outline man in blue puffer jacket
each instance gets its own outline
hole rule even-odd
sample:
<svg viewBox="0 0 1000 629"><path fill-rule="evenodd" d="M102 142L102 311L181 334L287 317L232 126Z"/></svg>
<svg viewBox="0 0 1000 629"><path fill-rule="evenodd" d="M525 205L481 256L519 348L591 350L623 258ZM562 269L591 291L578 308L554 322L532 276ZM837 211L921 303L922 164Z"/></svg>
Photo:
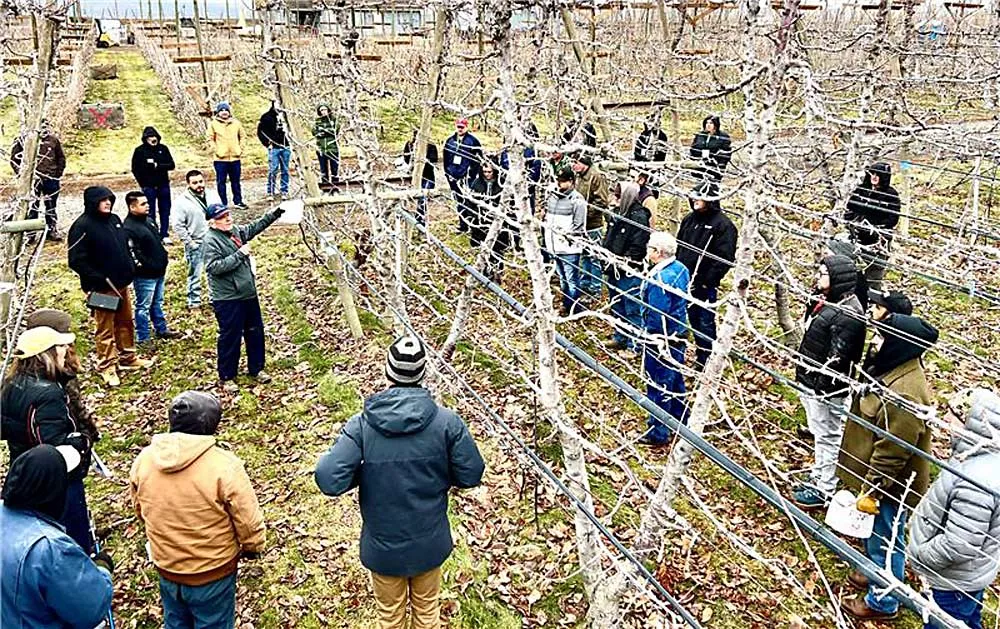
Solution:
<svg viewBox="0 0 1000 629"><path fill-rule="evenodd" d="M386 375L391 387L366 399L362 413L349 420L331 449L319 459L314 480L325 495L339 496L358 486L363 525L360 542L360 559L371 572L381 629L405 627L407 605L412 607L413 627L439 627L441 566L454 548L447 513L449 488L471 488L479 485L484 471L484 462L464 422L452 411L438 406L422 384L427 353L419 339L405 335L388 348Z"/></svg>

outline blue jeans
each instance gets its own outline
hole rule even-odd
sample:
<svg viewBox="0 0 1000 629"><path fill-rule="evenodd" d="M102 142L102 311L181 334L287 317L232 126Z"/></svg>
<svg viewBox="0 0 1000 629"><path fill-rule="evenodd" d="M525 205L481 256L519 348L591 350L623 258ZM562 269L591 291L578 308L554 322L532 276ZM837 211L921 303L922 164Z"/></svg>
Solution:
<svg viewBox="0 0 1000 629"><path fill-rule="evenodd" d="M268 195L275 194L275 181L280 170L280 193L287 193L289 185L289 164L291 153L290 148L272 147L268 151L269 160L268 163L269 169L266 190Z"/></svg>
<svg viewBox="0 0 1000 629"><path fill-rule="evenodd" d="M234 161L215 161L214 164L217 182L217 190L221 201L223 205L229 205L226 190L226 184L227 178L231 180L231 184L233 195L233 204L240 205L243 203L240 180L241 176L241 163L239 159Z"/></svg>
<svg viewBox="0 0 1000 629"><path fill-rule="evenodd" d="M677 368L659 357L657 347L646 344L644 355L644 370L651 381L647 386L647 397L670 415L686 425L689 411L686 401L686 390L683 376ZM651 440L658 443L665 443L672 437L673 431L651 414L647 417L648 435ZM671 357L679 364L684 364L685 343L672 343L669 349Z"/></svg>
<svg viewBox="0 0 1000 629"><path fill-rule="evenodd" d="M879 511L875 518L872 536L865 541L866 555L879 567L885 567L888 546L893 536L893 527L899 508L899 503L884 497L880 502ZM895 540L891 555L891 572L898 580L903 581L905 565L905 525L907 513L904 508L899 516ZM870 586L864 601L871 609L886 613L894 613L898 610L899 602L893 595L887 595L879 601L874 594L875 586Z"/></svg>
<svg viewBox="0 0 1000 629"><path fill-rule="evenodd" d="M418 222L422 225L426 225L426 220L427 196L420 196L417 201L417 216ZM426 179L421 179L421 188L424 190L430 190L435 188L435 181Z"/></svg>
<svg viewBox="0 0 1000 629"><path fill-rule="evenodd" d="M170 222L169 218L172 205L170 191L170 185L168 183L158 187L143 187L142 192L146 197L149 204L149 214L153 221L158 226L161 238L167 237Z"/></svg>
<svg viewBox="0 0 1000 629"><path fill-rule="evenodd" d="M321 183L325 185L335 185L338 183L339 171L339 153L333 153L329 154L318 152L317 153L321 174Z"/></svg>
<svg viewBox="0 0 1000 629"><path fill-rule="evenodd" d="M83 480L79 479L68 482L64 511L59 521L66 529L67 534L89 555L94 551L89 517Z"/></svg>
<svg viewBox="0 0 1000 629"><path fill-rule="evenodd" d="M580 280L580 264L581 254L554 254L557 272L560 279L560 288L563 296L562 300L563 310L569 313L575 313L576 305L581 295Z"/></svg>
<svg viewBox="0 0 1000 629"><path fill-rule="evenodd" d="M981 615L984 590L973 592L947 591L933 589L932 594L934 600L941 609L957 620L966 624L971 629L982 629ZM924 625L924 629L935 629L939 626L934 622Z"/></svg>
<svg viewBox="0 0 1000 629"><path fill-rule="evenodd" d="M696 362L699 367L703 367L709 356L717 333L715 311L704 308L692 302L688 307L688 316L697 348L696 353ZM693 297L714 304L717 299L718 288L692 287L691 293Z"/></svg>
<svg viewBox="0 0 1000 629"><path fill-rule="evenodd" d="M188 266L187 283L187 304L189 307L196 306L200 306L201 300L201 278L204 273L204 263L202 247L194 249L185 246L185 257Z"/></svg>
<svg viewBox="0 0 1000 629"><path fill-rule="evenodd" d="M60 180L51 178L44 176L40 176L35 182L35 198L32 203L31 208L27 216L29 218L38 218L39 203L43 202L45 210L45 220L50 233L56 231L57 227L57 215L56 208L61 186Z"/></svg>
<svg viewBox="0 0 1000 629"><path fill-rule="evenodd" d="M169 331L163 311L164 286L165 282L164 277L154 279L144 278L135 278L133 284L136 296L135 303L135 325L137 342L144 342L150 340L150 320L157 335Z"/></svg>
<svg viewBox="0 0 1000 629"><path fill-rule="evenodd" d="M588 253L583 252L581 262L582 271L580 283L583 291L592 295L601 295L603 282L602 279L603 274L600 262L597 258ZM603 233L601 228L588 230L586 233L587 240L599 246L603 241Z"/></svg>
<svg viewBox="0 0 1000 629"><path fill-rule="evenodd" d="M640 292L642 281L640 277L628 275L621 271L617 271L621 277L615 278L613 274L608 276L610 309L615 316L628 323L632 327L641 329L643 325L641 313ZM635 332L630 332L625 328L616 326L613 338L630 349L636 349Z"/></svg>
<svg viewBox="0 0 1000 629"><path fill-rule="evenodd" d="M259 301L255 298L240 300L217 300L212 302L219 328L217 343L218 365L219 380L224 381L235 379L238 371L242 344L246 343L248 373L254 377L265 367L265 335Z"/></svg>
<svg viewBox="0 0 1000 629"><path fill-rule="evenodd" d="M160 577L160 595L164 613L163 624L164 629L232 629L235 625L235 601L237 572L230 575L200 586L192 586L177 584Z"/></svg>

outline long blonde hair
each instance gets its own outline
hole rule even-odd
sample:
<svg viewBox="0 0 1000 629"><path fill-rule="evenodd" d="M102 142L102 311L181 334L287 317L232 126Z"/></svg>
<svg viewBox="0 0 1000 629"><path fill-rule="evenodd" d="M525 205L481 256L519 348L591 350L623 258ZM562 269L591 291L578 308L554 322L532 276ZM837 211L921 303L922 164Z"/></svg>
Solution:
<svg viewBox="0 0 1000 629"><path fill-rule="evenodd" d="M70 363L74 362L79 365L79 361L74 352L72 360L70 354L72 347L67 347L66 355L60 366L58 354L58 346L55 346L35 356L15 359L7 375L3 388L6 389L14 378L21 375L58 382L75 376L75 371Z"/></svg>

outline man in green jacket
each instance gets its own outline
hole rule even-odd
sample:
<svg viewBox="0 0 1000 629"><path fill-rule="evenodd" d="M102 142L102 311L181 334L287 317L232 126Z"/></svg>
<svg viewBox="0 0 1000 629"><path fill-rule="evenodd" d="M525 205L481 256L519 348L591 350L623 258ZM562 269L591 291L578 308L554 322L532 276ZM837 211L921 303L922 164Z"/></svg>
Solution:
<svg viewBox="0 0 1000 629"><path fill-rule="evenodd" d="M875 515L872 537L864 541L866 554L877 565L885 567L887 554L892 574L902 582L904 574L906 546L904 528L908 511L917 505L929 485L930 468L926 458L849 420L845 429L839 458L838 475L844 484L859 495L857 510ZM871 344L878 349L868 352L862 368L861 380L872 385L871 392L858 396L852 407L852 413L923 452L930 452L931 430L913 409L932 406L933 399L921 362L921 355L938 339L938 330L918 317L892 314L875 323L877 333ZM859 572L849 575L851 585L868 593L843 601L843 610L853 617L865 620L891 619L897 615L899 601L890 594L880 595Z"/></svg>
<svg viewBox="0 0 1000 629"><path fill-rule="evenodd" d="M242 338L246 343L248 371L251 377L262 383L268 383L272 378L263 370L265 362L265 346L263 322L255 284L255 265L250 252L249 242L274 222L285 211L279 207L247 225L235 226L229 208L219 203L208 206L206 213L210 227L202 245L212 304L219 327L217 346L217 365L219 377L225 390L234 392L238 388L235 382L239 364Z"/></svg>

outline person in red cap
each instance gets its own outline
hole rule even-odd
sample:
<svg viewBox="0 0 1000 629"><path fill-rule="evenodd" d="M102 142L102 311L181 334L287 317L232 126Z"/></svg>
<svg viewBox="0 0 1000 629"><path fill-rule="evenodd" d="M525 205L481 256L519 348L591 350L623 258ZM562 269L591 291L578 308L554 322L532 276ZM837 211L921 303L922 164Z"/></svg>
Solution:
<svg viewBox="0 0 1000 629"><path fill-rule="evenodd" d="M468 231L467 212L463 188L479 174L482 152L481 143L468 129L469 124L467 118L459 118L456 122L456 132L447 139L444 144L443 155L446 178L451 189L456 202L456 210L459 216L458 231L463 233Z"/></svg>

